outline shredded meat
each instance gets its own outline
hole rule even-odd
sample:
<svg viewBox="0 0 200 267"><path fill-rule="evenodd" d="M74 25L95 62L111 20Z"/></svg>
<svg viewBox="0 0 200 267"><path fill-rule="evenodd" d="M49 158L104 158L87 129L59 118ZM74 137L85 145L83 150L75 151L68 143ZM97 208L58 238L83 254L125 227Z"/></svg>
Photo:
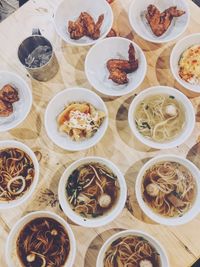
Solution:
<svg viewBox="0 0 200 267"><path fill-rule="evenodd" d="M98 39L100 36L100 29L102 25L104 18L104 14L101 14L98 19L96 23L90 14L86 12L81 12L81 13L77 20L73 22L74 21L69 21L68 26L68 30L70 34L71 39L73 39L77 40L83 37L84 36L90 37L92 39Z"/></svg>
<svg viewBox="0 0 200 267"><path fill-rule="evenodd" d="M184 12L186 11L178 10L176 6L172 7L171 7L167 9L161 13L159 9L154 5L149 5L147 9L146 18L154 34L159 37L165 33L171 24L172 21L174 17L179 17L186 13Z"/></svg>
<svg viewBox="0 0 200 267"><path fill-rule="evenodd" d="M129 55L129 60L115 59L111 59L107 61L107 69L109 70L110 74L109 79L118 84L125 84L129 82L127 75L129 73L131 73L138 69L138 61L135 57L135 50L132 44L130 44L128 53Z"/></svg>

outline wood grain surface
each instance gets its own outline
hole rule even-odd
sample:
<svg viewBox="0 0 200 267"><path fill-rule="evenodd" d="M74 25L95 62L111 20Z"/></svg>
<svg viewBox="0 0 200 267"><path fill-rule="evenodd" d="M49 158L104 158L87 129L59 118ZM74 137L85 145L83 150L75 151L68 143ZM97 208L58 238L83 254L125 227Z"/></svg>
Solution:
<svg viewBox="0 0 200 267"><path fill-rule="evenodd" d="M75 86L85 87L93 90L87 81L84 71L84 60L89 48L85 47L81 48L68 45L56 34L53 23L54 8L59 4L60 0L31 0L0 25L0 69L16 72L24 78L32 88L33 96L33 105L30 113L26 120L17 128L0 135L0 140L9 139L14 139L25 143L35 151L40 162L40 181L32 198L25 204L17 208L5 211L0 213L0 267L6 267L4 247L7 235L16 221L29 212L43 209L55 212L69 222L74 232L77 243L77 254L74 267L95 267L96 258L99 250L104 241L114 233L123 229L138 229L143 230L152 235L162 243L166 250L172 267L190 267L200 256L200 247L199 243L200 237L200 215L191 222L185 225L177 227L168 227L159 225L149 220L142 212L137 203L134 192L134 184L138 171L147 160L157 155L168 152L187 157L200 167L200 140L199 136L200 130L200 97L190 98L197 112L197 123L191 138L183 145L166 151L153 150L139 143L132 135L128 125L127 116L130 103L134 95L150 86L161 84L171 86L183 90L181 86L174 80L169 68L169 56L175 42L171 42L163 45L152 44L143 40L132 31L128 19L127 13L131 0L116 0L112 5L115 18L114 27L119 35L135 41L144 50L148 64L148 70L144 82L135 92L126 96L115 98L103 97L109 112L109 127L104 137L99 144L88 150L74 153L61 150L49 140L44 128L44 114L47 104L54 95L63 89ZM64 215L59 206L57 195L58 182L65 168L74 161L83 157L92 155L100 156L110 159L119 167L124 174L129 188L127 203L121 215L112 223L106 226L95 229L85 229L73 223ZM32 80L17 58L17 50L20 43L31 34L32 28L39 27L43 35L52 42L60 67L59 71L53 79L45 83ZM184 35L198 32L200 27L200 10L195 4L188 0L191 10L191 20L188 28Z"/></svg>

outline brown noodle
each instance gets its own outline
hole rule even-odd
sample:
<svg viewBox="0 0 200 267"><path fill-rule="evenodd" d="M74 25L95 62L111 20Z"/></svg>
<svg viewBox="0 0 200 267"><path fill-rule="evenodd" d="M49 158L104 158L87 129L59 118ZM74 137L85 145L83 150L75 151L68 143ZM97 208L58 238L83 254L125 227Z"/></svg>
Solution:
<svg viewBox="0 0 200 267"><path fill-rule="evenodd" d="M34 177L34 167L31 157L23 151L17 148L9 148L0 150L0 201L5 201L14 200L23 195L31 185L33 181Z"/></svg>
<svg viewBox="0 0 200 267"><path fill-rule="evenodd" d="M68 235L64 228L60 223L53 219L44 217L46 218L38 218L31 221L22 229L18 237L17 242L17 253L24 267L59 267L64 266L68 256L70 249L70 244Z"/></svg>
<svg viewBox="0 0 200 267"><path fill-rule="evenodd" d="M142 187L144 201L156 212L164 216L170 217L181 216L190 209L194 200L195 196L195 182L193 177L189 170L181 164L174 162L167 161L165 162L161 162L154 165L147 170L143 178L143 182ZM153 196L149 195L147 188L148 184L153 184L157 191L157 193ZM171 202L170 197L171 195L176 202Z"/></svg>
<svg viewBox="0 0 200 267"><path fill-rule="evenodd" d="M146 260L151 262L152 266L160 267L158 266L160 266L159 262L160 262L159 256L155 249L152 247L148 241L141 237L132 235L128 235L128 236L121 238L119 238L112 243L108 249L105 254L104 261L104 267L139 267L141 262L142 261Z"/></svg>

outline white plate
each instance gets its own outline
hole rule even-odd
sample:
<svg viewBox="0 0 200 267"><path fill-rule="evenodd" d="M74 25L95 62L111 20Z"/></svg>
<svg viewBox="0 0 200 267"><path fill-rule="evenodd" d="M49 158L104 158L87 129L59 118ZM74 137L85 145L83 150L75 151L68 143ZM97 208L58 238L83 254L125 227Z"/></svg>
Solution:
<svg viewBox="0 0 200 267"><path fill-rule="evenodd" d="M148 146L157 149L167 149L172 148L178 146L182 144L189 138L192 133L195 126L195 114L194 109L191 102L190 101L184 94L177 90L177 89L165 86L154 86L156 87L151 87L147 89L146 89L137 95L133 100L129 108L128 117L128 119L129 125L133 133L137 138L139 141ZM155 141L145 137L138 130L135 122L134 115L136 109L141 101L146 98L153 95L158 95L161 94L165 94L170 96L171 95L175 97L177 101L181 103L185 111L185 125L183 130L182 131L175 139L161 143Z"/></svg>
<svg viewBox="0 0 200 267"><path fill-rule="evenodd" d="M144 54L141 48L135 43L127 39L120 37L112 37L100 41L94 46L90 49L86 57L85 64L85 72L89 82L95 89L105 95L114 96L121 96L129 93L136 89L143 81L146 73L147 67L146 59ZM124 59L128 60L128 52L130 43L132 43L135 49L136 53L136 57L139 62L139 66L137 70L132 73L128 74L129 81L128 84L122 85L118 85L108 78L109 76L109 72L106 66L107 61L110 59Z"/></svg>
<svg viewBox="0 0 200 267"><path fill-rule="evenodd" d="M80 225L84 227L98 227L102 226L111 222L120 214L123 209L125 205L127 194L127 189L125 180L123 175L116 165L115 165L110 161L104 158L96 157L86 157L86 158L78 160L73 163L66 169L61 178L59 183L58 192L59 201L62 208L64 212L71 220ZM120 189L120 193L117 201L113 208L105 214L96 218L91 218L89 219L82 216L73 211L66 197L66 185L69 177L75 169L84 164L90 163L92 162L97 162L108 167L117 177Z"/></svg>
<svg viewBox="0 0 200 267"><path fill-rule="evenodd" d="M73 151L78 151L90 148L98 143L104 135L108 126L108 112L105 104L101 98L96 94L88 89L82 88L70 88L62 91L56 95L54 97L49 103L46 110L45 115L45 127L48 135L51 140L58 146L66 150ZM78 142L72 140L67 134L59 132L57 121L58 116L64 109L67 105L73 102L86 102L92 104L96 109L105 112L105 117L103 122L98 130L91 138Z"/></svg>
<svg viewBox="0 0 200 267"><path fill-rule="evenodd" d="M131 25L133 29L139 36L148 41L155 43L163 43L175 40L177 38L182 34L183 34L188 26L189 22L190 14L189 5L188 7L187 1L183 0L147 0L143 1L139 0L133 0L130 7L129 12L129 20ZM186 11L186 13L180 17L174 18L170 26L166 32L162 36L158 37L154 35L145 17L145 12L150 4L155 5L161 12L168 8L172 6L177 6L177 8L181 10Z"/></svg>
<svg viewBox="0 0 200 267"><path fill-rule="evenodd" d="M142 231L134 230L126 230L115 234L108 239L103 245L100 250L97 258L96 267L104 267L104 260L105 254L107 250L114 241L121 237L125 237L129 235L132 235L144 238L146 240L153 246L160 256L161 262L161 266L159 267L169 267L169 262L167 257L166 252L160 243L153 237L146 233Z"/></svg>
<svg viewBox="0 0 200 267"><path fill-rule="evenodd" d="M53 219L59 222L65 229L68 234L70 242L70 251L66 262L64 266L62 267L72 267L75 259L76 251L76 241L73 233L70 227L66 221L55 213L47 211L35 211L37 212L32 212L23 217L14 225L9 234L6 243L6 253L5 253L7 265L10 267L21 267L21 264L16 251L16 241L20 232L27 223L37 218L46 217L52 218Z"/></svg>
<svg viewBox="0 0 200 267"><path fill-rule="evenodd" d="M155 157L147 162L142 168L139 173L136 179L135 189L137 201L138 201L139 205L145 214L154 221L156 222L164 225L175 226L187 223L194 219L199 213L200 211L200 172L198 168L190 161L182 157L176 156L177 155L165 154L167 155L163 155ZM143 177L146 171L147 170L153 165L159 162L163 162L164 161L170 161L177 162L184 166L190 171L193 176L196 183L196 198L191 208L184 214L180 217L171 217L173 218L161 216L157 213L154 212L145 202L142 195L141 188Z"/></svg>
<svg viewBox="0 0 200 267"><path fill-rule="evenodd" d="M0 88L1 90L4 85L9 84L13 86L13 87L17 89L19 96L19 101L13 103L13 113L8 117L0 117L0 132L3 132L8 131L16 127L25 120L30 111L32 104L32 94L31 90L26 82L19 76L18 75L11 72L5 71L1 71L0 74Z"/></svg>
<svg viewBox="0 0 200 267"><path fill-rule="evenodd" d="M110 6L106 0L100 0L96 1L92 0L84 0L84 4L82 0L65 0L58 6L55 12L54 18L54 22L55 26L57 32L64 41L72 45L79 46L83 46L92 45L96 43L100 39L104 38L108 34L112 27L113 21L113 15L112 10ZM85 36L78 40L71 39L68 30L68 24L69 20L74 21L78 18L81 12L87 12L94 18L95 22L98 20L99 15L104 14L104 19L101 28L100 27L101 33L99 39L95 40Z"/></svg>
<svg viewBox="0 0 200 267"><path fill-rule="evenodd" d="M199 45L200 47L200 33L196 33L198 34L192 34L185 37L178 42L177 42L172 51L170 58L170 65L173 75L178 82L184 87L189 90L193 92L200 93L200 85L194 85L187 82L182 79L181 78L179 75L179 68L178 64L180 59L183 52L189 48L194 45Z"/></svg>

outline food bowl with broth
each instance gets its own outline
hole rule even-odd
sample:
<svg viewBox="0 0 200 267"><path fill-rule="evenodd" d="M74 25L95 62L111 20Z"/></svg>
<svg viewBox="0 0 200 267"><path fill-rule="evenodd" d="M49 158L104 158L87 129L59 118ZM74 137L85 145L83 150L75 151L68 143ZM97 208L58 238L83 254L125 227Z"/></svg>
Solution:
<svg viewBox="0 0 200 267"><path fill-rule="evenodd" d="M63 174L59 182L58 195L60 204L64 212L71 220L80 225L86 227L99 227L109 223L115 219L120 214L124 207L127 194L127 189L125 180L123 175L117 167L110 161L106 159L98 157L86 157L75 162L68 167Z"/></svg>
<svg viewBox="0 0 200 267"><path fill-rule="evenodd" d="M130 128L139 141L148 146L157 149L166 149L178 146L186 141L192 133L195 125L195 113L191 102L185 95L174 88L163 86L156 86L144 90L134 98L129 108L128 119Z"/></svg>
<svg viewBox="0 0 200 267"><path fill-rule="evenodd" d="M158 156L148 161L141 169L136 179L135 191L137 200L141 208L146 215L154 221L161 224L174 226L187 223L193 219L200 211L199 205L200 197L200 173L197 167L193 163L186 159L175 155L167 154L166 155Z"/></svg>
<svg viewBox="0 0 200 267"><path fill-rule="evenodd" d="M20 219L14 226L8 236L6 244L6 261L9 267L33 267L37 266L72 267L75 259L76 251L76 242L72 231L70 227L65 220L56 214L52 212L46 211L35 211L37 212L32 212L25 216Z"/></svg>

